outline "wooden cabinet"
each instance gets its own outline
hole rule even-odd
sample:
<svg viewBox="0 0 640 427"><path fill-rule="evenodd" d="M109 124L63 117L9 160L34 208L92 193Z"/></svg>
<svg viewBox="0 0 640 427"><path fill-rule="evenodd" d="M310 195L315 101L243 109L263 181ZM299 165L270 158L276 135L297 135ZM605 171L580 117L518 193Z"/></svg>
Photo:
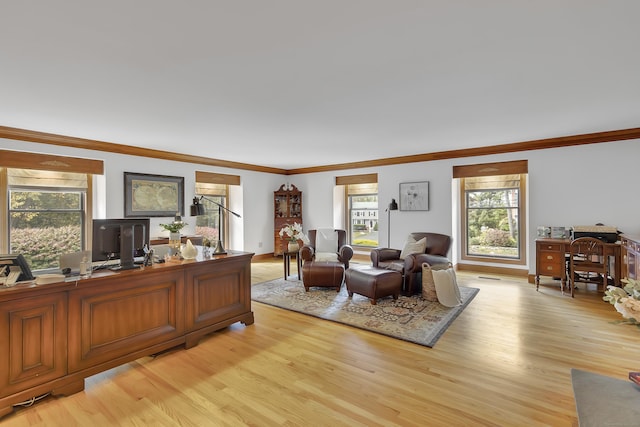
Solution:
<svg viewBox="0 0 640 427"><path fill-rule="evenodd" d="M198 340L203 336L237 322L251 325L254 321L251 309L251 287L246 285L251 283L251 271L250 264L241 259L230 259L227 263L219 265L215 270L202 265L186 270L186 308L185 312L187 336L185 346L189 348L197 344Z"/></svg>
<svg viewBox="0 0 640 427"><path fill-rule="evenodd" d="M566 277L565 244L557 239L536 239L536 286L538 286L540 276L548 276L561 279L562 283L562 289L565 289Z"/></svg>
<svg viewBox="0 0 640 427"><path fill-rule="evenodd" d="M107 276L98 281L86 282L69 293L69 333L68 364L70 373L92 368L97 365L103 364L115 366L122 364L113 360L181 337L185 333L184 320L184 272L180 270L168 270L159 275L157 271L150 271L145 274L128 274Z"/></svg>
<svg viewBox="0 0 640 427"><path fill-rule="evenodd" d="M13 411L13 405L47 393L65 395L84 390L84 378L150 354L181 345L192 347L205 335L238 322L250 325L254 320L251 304L251 253L231 251L227 255L206 259L186 260L179 263L156 264L142 269L117 272L107 270L94 273L89 279L38 286L26 282L10 288L0 287L0 372L0 417Z"/></svg>
<svg viewBox="0 0 640 427"><path fill-rule="evenodd" d="M274 191L274 255L281 255L285 252L284 247L288 242L282 239L279 235L280 230L286 225L296 222L302 225L302 192L297 189L294 184L286 188L284 184L276 191Z"/></svg>
<svg viewBox="0 0 640 427"><path fill-rule="evenodd" d="M0 344L3 354L0 358L0 399L28 388L34 388L63 376L67 373L66 349L67 345L67 300L65 294L53 293L41 296L37 299L23 298L8 302L0 303ZM25 396L25 400L34 396Z"/></svg>
<svg viewBox="0 0 640 427"><path fill-rule="evenodd" d="M640 236L621 235L621 241L623 253L622 261L623 265L623 277L634 279L640 279Z"/></svg>

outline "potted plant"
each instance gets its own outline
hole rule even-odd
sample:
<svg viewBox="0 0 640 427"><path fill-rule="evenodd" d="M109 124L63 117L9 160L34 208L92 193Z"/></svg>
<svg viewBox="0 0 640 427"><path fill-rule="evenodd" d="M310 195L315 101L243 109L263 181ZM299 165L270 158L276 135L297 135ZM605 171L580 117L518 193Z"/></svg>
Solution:
<svg viewBox="0 0 640 427"><path fill-rule="evenodd" d="M296 252L299 250L299 246L298 241L301 241L305 244L309 242L308 238L303 232L302 226L300 223L294 222L293 225L287 224L280 230L279 235L282 239L286 238L289 242L288 243L288 252Z"/></svg>
<svg viewBox="0 0 640 427"><path fill-rule="evenodd" d="M165 224L161 224L159 225L169 232L169 244L171 247L175 247L179 248L181 241L180 229L184 228L188 224L182 220L180 215L176 214L173 222Z"/></svg>

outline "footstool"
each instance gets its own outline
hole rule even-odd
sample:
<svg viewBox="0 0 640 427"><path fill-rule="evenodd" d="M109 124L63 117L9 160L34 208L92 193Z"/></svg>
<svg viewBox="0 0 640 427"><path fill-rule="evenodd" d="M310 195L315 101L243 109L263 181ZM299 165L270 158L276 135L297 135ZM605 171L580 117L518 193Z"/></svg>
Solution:
<svg viewBox="0 0 640 427"><path fill-rule="evenodd" d="M371 304L376 305L377 299L391 295L396 300L401 293L402 285L402 274L397 271L369 267L365 268L355 269L352 268L346 271L346 287L350 298L355 293L365 296L371 299Z"/></svg>
<svg viewBox="0 0 640 427"><path fill-rule="evenodd" d="M335 288L337 292L339 292L345 277L345 270L344 266L341 262L327 261L306 261L302 267L302 279L305 290L308 292L310 287L326 287Z"/></svg>

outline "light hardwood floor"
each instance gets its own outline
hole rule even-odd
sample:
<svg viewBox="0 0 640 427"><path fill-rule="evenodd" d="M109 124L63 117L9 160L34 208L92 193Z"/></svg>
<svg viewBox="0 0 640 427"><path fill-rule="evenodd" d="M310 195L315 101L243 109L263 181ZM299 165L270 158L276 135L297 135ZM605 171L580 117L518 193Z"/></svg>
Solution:
<svg viewBox="0 0 640 427"><path fill-rule="evenodd" d="M569 372L572 366L625 380L628 371L640 369L640 330L634 326L614 324L621 318L611 306L601 300L602 294L581 288L574 299L561 295L554 281L543 281L540 292L523 279L464 272L481 291L431 349L368 332L253 302L256 324L246 327L239 323L202 339L198 346L188 350L181 349L138 360L87 379L84 392L61 398L46 398L31 407L18 410L0 421L1 426L186 426L299 426L567 426L578 425ZM282 259L252 264L253 284L281 276Z"/></svg>

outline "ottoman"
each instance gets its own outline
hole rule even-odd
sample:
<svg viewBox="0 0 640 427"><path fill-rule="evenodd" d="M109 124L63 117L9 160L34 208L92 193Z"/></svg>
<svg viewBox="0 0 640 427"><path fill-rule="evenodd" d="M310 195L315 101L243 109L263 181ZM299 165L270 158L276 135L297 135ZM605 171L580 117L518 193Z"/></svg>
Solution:
<svg viewBox="0 0 640 427"><path fill-rule="evenodd" d="M376 305L377 299L391 295L396 300L401 293L402 285L402 274L397 271L368 267L361 269L349 269L346 273L346 287L350 298L355 293L365 296L371 299L371 304Z"/></svg>
<svg viewBox="0 0 640 427"><path fill-rule="evenodd" d="M326 287L335 288L337 292L339 292L345 277L345 270L344 266L341 262L327 261L306 261L302 267L302 279L305 291L308 291L310 287Z"/></svg>

